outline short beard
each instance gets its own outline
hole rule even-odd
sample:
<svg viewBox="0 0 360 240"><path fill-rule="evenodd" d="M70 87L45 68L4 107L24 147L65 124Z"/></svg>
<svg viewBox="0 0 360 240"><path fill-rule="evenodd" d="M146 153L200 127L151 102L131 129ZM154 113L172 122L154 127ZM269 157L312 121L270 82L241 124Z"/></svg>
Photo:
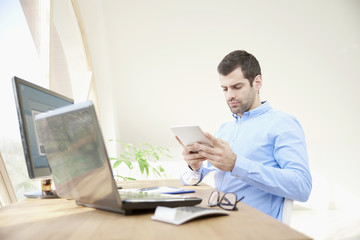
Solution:
<svg viewBox="0 0 360 240"><path fill-rule="evenodd" d="M230 107L230 104L228 104L230 109L232 113L237 115L241 114L241 115L245 112L249 111L249 109L251 108L251 104L250 106L246 105L244 105L246 106L242 105L239 107L234 109Z"/></svg>
<svg viewBox="0 0 360 240"><path fill-rule="evenodd" d="M239 103L241 103L239 107L235 109L232 109L229 102L228 101L228 105L233 114L241 115L245 112L249 111L254 103L256 98L256 93L254 91L250 91L252 92L247 96L248 97Z"/></svg>

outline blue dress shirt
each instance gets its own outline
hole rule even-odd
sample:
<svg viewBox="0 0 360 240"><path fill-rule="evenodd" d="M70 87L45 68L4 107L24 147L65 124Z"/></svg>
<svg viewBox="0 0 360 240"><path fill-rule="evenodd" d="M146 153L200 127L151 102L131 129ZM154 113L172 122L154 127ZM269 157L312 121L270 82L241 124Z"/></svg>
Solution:
<svg viewBox="0 0 360 240"><path fill-rule="evenodd" d="M296 118L288 114L273 109L268 102L264 102L262 105L245 113L240 117L234 114L235 121L223 124L218 131L215 136L228 142L237 157L233 170L225 172L216 168L206 161L203 164L202 168L197 171L190 171L181 177L184 184L189 184L193 185L199 183L210 171L216 171L214 177L216 188L223 192L234 192L238 198L245 196L243 202L281 221L282 215L284 198L300 201L306 201L310 194L312 186L312 178L309 170L307 153L304 134L302 128Z"/></svg>

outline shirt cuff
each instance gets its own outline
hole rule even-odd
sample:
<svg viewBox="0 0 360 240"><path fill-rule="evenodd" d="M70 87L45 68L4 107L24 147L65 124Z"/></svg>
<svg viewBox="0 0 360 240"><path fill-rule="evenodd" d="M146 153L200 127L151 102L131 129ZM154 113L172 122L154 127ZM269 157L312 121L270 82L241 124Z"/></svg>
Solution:
<svg viewBox="0 0 360 240"><path fill-rule="evenodd" d="M199 183L201 179L201 174L200 169L196 171L192 171L191 169L188 170L181 174L181 180L184 185L195 185Z"/></svg>

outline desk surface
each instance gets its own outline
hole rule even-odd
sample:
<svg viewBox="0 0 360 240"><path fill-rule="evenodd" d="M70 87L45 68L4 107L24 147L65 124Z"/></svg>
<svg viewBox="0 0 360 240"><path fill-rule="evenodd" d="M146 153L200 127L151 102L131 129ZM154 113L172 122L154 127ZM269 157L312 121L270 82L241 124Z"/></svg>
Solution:
<svg viewBox="0 0 360 240"><path fill-rule="evenodd" d="M146 212L128 216L84 207L77 206L74 201L62 199L25 199L25 200L12 204L0 209L0 239L77 239L182 239L281 239L311 239L267 215L243 203L238 204L239 211L232 211L229 216L221 216L197 219L178 226L156 221L150 219L154 212ZM156 180L154 181L129 181L122 184L123 188L132 188L156 186L175 186L185 188L194 189L197 193L187 194L202 197L203 201L200 205L205 206L209 195L213 188L204 184L197 186L183 186L179 180Z"/></svg>

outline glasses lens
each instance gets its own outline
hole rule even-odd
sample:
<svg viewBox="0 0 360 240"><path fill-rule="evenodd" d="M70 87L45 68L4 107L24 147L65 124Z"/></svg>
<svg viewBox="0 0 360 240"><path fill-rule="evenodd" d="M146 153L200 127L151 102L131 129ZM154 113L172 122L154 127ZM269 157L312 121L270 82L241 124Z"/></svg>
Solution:
<svg viewBox="0 0 360 240"><path fill-rule="evenodd" d="M222 198L220 204L220 205L223 209L230 210L234 209L237 201L237 198L235 194L233 193L226 193Z"/></svg>
<svg viewBox="0 0 360 240"><path fill-rule="evenodd" d="M217 206L217 205L219 201L219 192L217 191L213 191L210 196L208 200L208 205L211 206Z"/></svg>

